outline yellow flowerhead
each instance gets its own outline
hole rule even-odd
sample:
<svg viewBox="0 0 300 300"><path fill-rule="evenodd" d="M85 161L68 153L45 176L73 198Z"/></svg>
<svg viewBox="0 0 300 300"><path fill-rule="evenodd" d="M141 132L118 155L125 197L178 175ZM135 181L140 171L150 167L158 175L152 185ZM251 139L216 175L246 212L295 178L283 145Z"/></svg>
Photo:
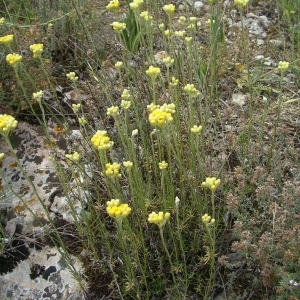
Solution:
<svg viewBox="0 0 300 300"><path fill-rule="evenodd" d="M43 91L41 90L35 93L33 93L33 99L37 101L37 102L41 102L43 94Z"/></svg>
<svg viewBox="0 0 300 300"><path fill-rule="evenodd" d="M91 139L91 141L94 147L99 151L106 150L110 149L114 144L114 142L112 141L109 140L111 139L107 136L107 132L98 130L93 136Z"/></svg>
<svg viewBox="0 0 300 300"><path fill-rule="evenodd" d="M130 100L132 97L129 90L128 89L124 89L122 93L121 98L125 100Z"/></svg>
<svg viewBox="0 0 300 300"><path fill-rule="evenodd" d="M203 127L201 125L199 126L195 125L190 129L192 131L190 132L197 134L195 133L200 133L201 132Z"/></svg>
<svg viewBox="0 0 300 300"><path fill-rule="evenodd" d="M0 19L0 27L4 25L5 23L5 18L3 17L1 18Z"/></svg>
<svg viewBox="0 0 300 300"><path fill-rule="evenodd" d="M123 110L128 110L129 109L131 105L131 101L122 100L121 103L121 108L125 109Z"/></svg>
<svg viewBox="0 0 300 300"><path fill-rule="evenodd" d="M149 223L152 223L157 225L161 228L163 227L170 218L170 213L168 212L165 213L161 211L159 213L153 212L149 214L148 219Z"/></svg>
<svg viewBox="0 0 300 300"><path fill-rule="evenodd" d="M234 3L240 8L246 7L249 1L250 0L234 0Z"/></svg>
<svg viewBox="0 0 300 300"><path fill-rule="evenodd" d="M79 124L82 126L86 125L87 123L87 119L84 117L79 117L78 120Z"/></svg>
<svg viewBox="0 0 300 300"><path fill-rule="evenodd" d="M120 224L121 224L123 219L127 217L131 212L131 208L127 205L129 204L120 204L120 200L118 199L112 199L111 201L107 201L107 205L106 210L108 214L111 218L113 218Z"/></svg>
<svg viewBox="0 0 300 300"><path fill-rule="evenodd" d="M119 61L115 63L115 67L118 71L119 70L122 68L123 64L123 62Z"/></svg>
<svg viewBox="0 0 300 300"><path fill-rule="evenodd" d="M193 37L185 37L185 41L188 45L189 44L193 41Z"/></svg>
<svg viewBox="0 0 300 300"><path fill-rule="evenodd" d="M279 61L278 66L278 70L280 70L282 72L286 71L289 67L289 62L283 61Z"/></svg>
<svg viewBox="0 0 300 300"><path fill-rule="evenodd" d="M208 188L212 190L213 191L215 191L217 189L221 182L221 180L216 178L217 177L207 177L204 183L203 181L201 185L204 188Z"/></svg>
<svg viewBox="0 0 300 300"><path fill-rule="evenodd" d="M129 3L130 9L134 11L139 9L142 4L143 4L143 0L133 0L133 2Z"/></svg>
<svg viewBox="0 0 300 300"><path fill-rule="evenodd" d="M163 63L165 64L167 68L171 67L174 63L174 59L171 58L171 57L167 57L163 59Z"/></svg>
<svg viewBox="0 0 300 300"><path fill-rule="evenodd" d="M70 73L66 74L67 78L71 81L74 82L78 81L78 77L77 77L75 72L68 72Z"/></svg>
<svg viewBox="0 0 300 300"><path fill-rule="evenodd" d="M33 53L33 57L35 58L39 58L41 55L42 54L44 45L42 44L34 44L30 46L30 49Z"/></svg>
<svg viewBox="0 0 300 300"><path fill-rule="evenodd" d="M5 154L4 153L0 153L0 161L1 161L5 158Z"/></svg>
<svg viewBox="0 0 300 300"><path fill-rule="evenodd" d="M14 35L10 34L2 37L0 37L0 44L3 44L8 45L12 43L13 41Z"/></svg>
<svg viewBox="0 0 300 300"><path fill-rule="evenodd" d="M81 106L81 104L72 104L72 109L74 113L77 113L79 110Z"/></svg>
<svg viewBox="0 0 300 300"><path fill-rule="evenodd" d="M155 109L150 113L148 118L151 125L160 127L166 124L166 123L170 123L173 122L173 118L171 114L171 113L166 112L161 110L162 109Z"/></svg>
<svg viewBox="0 0 300 300"><path fill-rule="evenodd" d="M111 1L110 1L108 5L107 4L106 9L111 10L117 10L115 9L119 8L120 4L118 0L113 0Z"/></svg>
<svg viewBox="0 0 300 300"><path fill-rule="evenodd" d="M195 88L194 84L187 84L184 88L184 90L189 96L193 98L196 97L200 95L200 92Z"/></svg>
<svg viewBox="0 0 300 300"><path fill-rule="evenodd" d="M175 31L174 34L175 36L180 37L185 37L183 36L187 33L186 32L185 30L181 30L179 31Z"/></svg>
<svg viewBox="0 0 300 300"><path fill-rule="evenodd" d="M184 16L180 16L178 22L181 24L185 24L187 22L187 18Z"/></svg>
<svg viewBox="0 0 300 300"><path fill-rule="evenodd" d="M167 4L169 5L165 5L163 8L163 9L166 13L170 15L174 14L175 10L175 5L171 4Z"/></svg>
<svg viewBox="0 0 300 300"><path fill-rule="evenodd" d="M168 163L164 161L163 161L159 163L159 169L162 170L166 169L168 167Z"/></svg>
<svg viewBox="0 0 300 300"><path fill-rule="evenodd" d="M124 160L123 165L126 169L128 172L133 166L133 162L129 161L125 161Z"/></svg>
<svg viewBox="0 0 300 300"><path fill-rule="evenodd" d="M141 13L140 16L140 17L146 21L149 21L153 19L153 18L149 13L148 11L145 11Z"/></svg>
<svg viewBox="0 0 300 300"><path fill-rule="evenodd" d="M0 134L7 137L8 136L10 131L16 128L18 124L18 122L15 118L10 115L4 114L5 115L0 115Z"/></svg>
<svg viewBox="0 0 300 300"><path fill-rule="evenodd" d="M120 170L120 166L121 168L120 164L116 163L111 164L109 163L108 163L105 165L106 167L105 175L111 178L120 177L121 177Z"/></svg>
<svg viewBox="0 0 300 300"><path fill-rule="evenodd" d="M157 78L160 74L161 71L159 67L155 67L151 65L148 69L147 71L146 69L146 75L150 77L152 79L153 79Z"/></svg>
<svg viewBox="0 0 300 300"><path fill-rule="evenodd" d="M107 109L107 114L108 116L112 116L114 117L118 115L119 114L119 110L118 106L112 106L108 108Z"/></svg>
<svg viewBox="0 0 300 300"><path fill-rule="evenodd" d="M114 31L121 33L122 31L126 29L126 25L127 24L118 22L114 22L110 25L112 26Z"/></svg>
<svg viewBox="0 0 300 300"><path fill-rule="evenodd" d="M215 223L215 219L212 219L210 215L206 214L204 214L201 219L202 219L202 222L206 225L213 225Z"/></svg>
<svg viewBox="0 0 300 300"><path fill-rule="evenodd" d="M80 158L80 154L77 152L72 153L74 154L66 154L65 157L71 161L74 162L78 162Z"/></svg>
<svg viewBox="0 0 300 300"><path fill-rule="evenodd" d="M170 83L169 83L171 87L178 86L179 82L180 81L173 76Z"/></svg>
<svg viewBox="0 0 300 300"><path fill-rule="evenodd" d="M18 54L12 53L14 54L8 54L6 57L6 61L13 67L14 67L22 60L22 56Z"/></svg>

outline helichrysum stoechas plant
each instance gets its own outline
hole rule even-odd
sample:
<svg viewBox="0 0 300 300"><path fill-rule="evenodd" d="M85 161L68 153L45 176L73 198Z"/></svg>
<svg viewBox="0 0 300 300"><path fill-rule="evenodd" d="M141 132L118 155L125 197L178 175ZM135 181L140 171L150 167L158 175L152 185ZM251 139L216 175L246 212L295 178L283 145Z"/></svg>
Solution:
<svg viewBox="0 0 300 300"><path fill-rule="evenodd" d="M116 163L110 164L112 163L108 163L104 166L106 166L105 175L108 177L112 178L121 177L120 170L120 166L121 168L120 164Z"/></svg>
<svg viewBox="0 0 300 300"><path fill-rule="evenodd" d="M35 58L39 58L41 55L43 51L44 47L44 45L42 44L34 44L30 46L30 49L33 53L33 57Z"/></svg>
<svg viewBox="0 0 300 300"><path fill-rule="evenodd" d="M94 147L99 151L106 150L110 149L114 144L114 142L110 140L111 139L107 136L107 132L98 130L93 136L91 139L91 141Z"/></svg>
<svg viewBox="0 0 300 300"><path fill-rule="evenodd" d="M22 60L22 56L18 54L14 53L12 54L8 54L6 57L6 61L13 67L14 67Z"/></svg>
<svg viewBox="0 0 300 300"><path fill-rule="evenodd" d="M167 66L166 67L170 68L174 63L174 59L171 58L171 57L167 57L163 59L163 63Z"/></svg>
<svg viewBox="0 0 300 300"><path fill-rule="evenodd" d="M289 67L289 62L283 61L279 61L278 66L278 70L280 70L282 72L286 71Z"/></svg>
<svg viewBox="0 0 300 300"><path fill-rule="evenodd" d="M123 165L128 172L133 166L133 162L129 161L125 161L124 160Z"/></svg>
<svg viewBox="0 0 300 300"><path fill-rule="evenodd" d="M129 109L131 105L131 101L122 100L121 102L121 106L120 104L121 108L123 108L124 110L128 110Z"/></svg>
<svg viewBox="0 0 300 300"><path fill-rule="evenodd" d="M112 116L114 117L118 115L119 114L119 110L118 106L112 106L108 108L107 109L107 114L108 116Z"/></svg>
<svg viewBox="0 0 300 300"><path fill-rule="evenodd" d="M79 117L78 120L79 124L82 126L86 125L88 121L87 120L85 117Z"/></svg>
<svg viewBox="0 0 300 300"><path fill-rule="evenodd" d="M3 44L8 45L12 43L14 38L14 35L10 34L2 37L0 37L0 44Z"/></svg>
<svg viewBox="0 0 300 300"><path fill-rule="evenodd" d="M161 71L159 67L155 67L151 65L148 69L147 71L146 69L146 75L150 77L151 79L155 79L156 78L160 75Z"/></svg>
<svg viewBox="0 0 300 300"><path fill-rule="evenodd" d="M171 83L169 83L171 87L173 87L178 86L179 82L178 78L177 80L173 75L170 82Z"/></svg>
<svg viewBox="0 0 300 300"><path fill-rule="evenodd" d="M33 93L33 99L37 101L37 102L41 102L43 94L43 91L41 90L35 93Z"/></svg>
<svg viewBox="0 0 300 300"><path fill-rule="evenodd" d="M122 203L121 205L119 199L112 199L112 200L106 202L107 205L106 210L108 214L110 217L115 219L119 225L121 224L124 218L129 217L127 216L131 213L131 209L128 204Z"/></svg>
<svg viewBox="0 0 300 300"><path fill-rule="evenodd" d="M216 178L217 177L207 177L205 181L203 182L202 182L201 186L204 188L208 188L212 191L215 191L219 186L221 182L221 180Z"/></svg>
<svg viewBox="0 0 300 300"><path fill-rule="evenodd" d="M115 63L115 67L118 71L119 70L122 68L123 64L124 63L119 61Z"/></svg>
<svg viewBox="0 0 300 300"><path fill-rule="evenodd" d="M118 0L114 0L110 1L108 5L107 4L106 9L114 11L115 10L119 8L120 4Z"/></svg>
<svg viewBox="0 0 300 300"><path fill-rule="evenodd" d="M211 224L211 225L215 223L215 219L211 218L211 216L207 214L204 214L201 219L202 219L202 222L207 225L210 224Z"/></svg>
<svg viewBox="0 0 300 300"><path fill-rule="evenodd" d="M3 17L1 18L0 19L0 26L3 26L5 23L5 18Z"/></svg>
<svg viewBox="0 0 300 300"><path fill-rule="evenodd" d="M160 127L166 124L166 123L170 123L173 122L173 118L172 114L176 113L175 112L175 104L171 103L172 104L165 104L161 106L153 104L147 106L149 111L150 109L150 113L148 118L151 125Z"/></svg>
<svg viewBox="0 0 300 300"><path fill-rule="evenodd" d="M17 127L18 123L18 122L15 118L10 115L4 114L5 115L0 115L0 134L6 137L8 137L9 133Z"/></svg>
<svg viewBox="0 0 300 300"><path fill-rule="evenodd" d="M195 88L194 84L187 84L184 88L184 90L189 96L193 98L196 97L200 95L200 92Z"/></svg>
<svg viewBox="0 0 300 300"><path fill-rule="evenodd" d="M159 169L162 170L166 169L168 167L168 163L164 161L163 161L159 163Z"/></svg>
<svg viewBox="0 0 300 300"><path fill-rule="evenodd" d="M195 125L190 129L191 132L196 134L201 132L202 131L202 127L200 124L199 126Z"/></svg>
<svg viewBox="0 0 300 300"><path fill-rule="evenodd" d="M240 8L246 7L249 1L250 0L234 0L234 3Z"/></svg>
<svg viewBox="0 0 300 300"><path fill-rule="evenodd" d="M65 157L71 161L74 162L78 162L80 158L80 154L77 152L72 153L74 154L66 154Z"/></svg>
<svg viewBox="0 0 300 300"><path fill-rule="evenodd" d="M141 6L143 4L143 0L133 0L133 2L129 3L130 9L134 11L138 10Z"/></svg>
<svg viewBox="0 0 300 300"><path fill-rule="evenodd" d="M70 73L66 74L67 78L72 82L74 83L74 82L78 81L78 77L77 77L75 72L68 72Z"/></svg>
<svg viewBox="0 0 300 300"><path fill-rule="evenodd" d="M124 89L122 93L121 98L125 100L130 100L132 97L129 90L128 89Z"/></svg>
<svg viewBox="0 0 300 300"><path fill-rule="evenodd" d="M126 29L126 24L124 23L118 22L114 22L110 25L112 26L114 31L121 33L122 31Z"/></svg>
<svg viewBox="0 0 300 300"><path fill-rule="evenodd" d="M145 11L141 13L140 16L144 21L151 21L153 18L149 13L148 11Z"/></svg>
<svg viewBox="0 0 300 300"><path fill-rule="evenodd" d="M166 13L170 15L174 14L175 10L175 5L171 4L167 4L169 5L165 5L163 8L163 9Z"/></svg>
<svg viewBox="0 0 300 300"><path fill-rule="evenodd" d="M77 113L79 110L81 106L81 104L72 104L72 109L74 113Z"/></svg>
<svg viewBox="0 0 300 300"><path fill-rule="evenodd" d="M153 212L149 214L148 220L149 222L157 225L161 228L163 227L170 218L170 213L168 212L165 213L161 211L159 213Z"/></svg>

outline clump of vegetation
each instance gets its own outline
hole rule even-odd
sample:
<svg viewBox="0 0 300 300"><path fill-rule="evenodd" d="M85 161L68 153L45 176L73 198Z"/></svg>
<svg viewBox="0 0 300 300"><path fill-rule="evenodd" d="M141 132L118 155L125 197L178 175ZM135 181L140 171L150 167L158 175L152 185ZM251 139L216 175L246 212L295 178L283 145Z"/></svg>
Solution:
<svg viewBox="0 0 300 300"><path fill-rule="evenodd" d="M223 1L207 1L203 15L187 0L180 7L161 1L136 0L121 2L114 0L98 7L88 1L84 3L74 1L69 4L59 0L57 9L43 5L33 8L3 4L1 8L5 17L1 21L1 50L6 60L0 61L6 87L2 92L1 100L5 112L0 117L0 132L18 162L10 140L10 132L16 129L18 120L24 120L24 115L31 115L25 120L40 123L52 152L50 156L72 215L72 221L85 252L84 261L88 283L86 289L87 299L99 299L106 295L116 299L211 299L222 292L229 299L296 299L300 297L299 240L300 219L299 188L299 125L295 120L299 111L299 98L295 96L299 83L299 45L297 24L300 15L296 0L292 7L283 0L277 0L279 38L292 31L289 41L284 41L284 51L266 43L261 44L261 53L250 48L254 41L249 35L244 15L258 3L236 0L223 6ZM45 210L49 223L44 232L66 257L71 253L78 254L78 249L72 251L53 220L50 208L37 196ZM62 156L62 150L52 141L49 118L59 127L61 135L68 141L66 153ZM73 144L70 139L74 123L80 131L80 140ZM72 95L65 102L60 98L61 85ZM84 281L68 259L69 267L79 281ZM19 164L21 171L35 189L25 169ZM82 204L79 213L74 204L74 199ZM271 10L267 4L260 4L265 11ZM232 10L235 17L224 18ZM96 25L100 19L108 27ZM263 52L263 58L252 59ZM3 242L6 233L0 230ZM42 11L39 19L35 16ZM241 25L232 26L229 22Z"/></svg>

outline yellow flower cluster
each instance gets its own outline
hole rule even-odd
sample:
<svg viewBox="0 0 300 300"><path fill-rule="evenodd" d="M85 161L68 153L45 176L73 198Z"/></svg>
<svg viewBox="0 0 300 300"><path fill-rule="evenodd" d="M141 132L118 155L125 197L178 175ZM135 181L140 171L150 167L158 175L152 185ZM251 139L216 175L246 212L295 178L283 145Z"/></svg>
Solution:
<svg viewBox="0 0 300 300"><path fill-rule="evenodd" d="M153 18L149 13L148 11L145 11L141 13L140 16L140 17L146 21L149 21L153 19Z"/></svg>
<svg viewBox="0 0 300 300"><path fill-rule="evenodd" d="M80 117L79 116L78 121L81 126L85 126L83 125L87 124L87 119L84 117Z"/></svg>
<svg viewBox="0 0 300 300"><path fill-rule="evenodd" d="M106 167L105 175L112 178L119 177L121 177L120 170L120 166L121 168L120 164L116 163L110 164L112 163L108 163L105 165Z"/></svg>
<svg viewBox="0 0 300 300"><path fill-rule="evenodd" d="M0 19L0 26L3 26L5 23L5 18L3 17L1 18Z"/></svg>
<svg viewBox="0 0 300 300"><path fill-rule="evenodd" d="M181 30L179 31L175 31L174 34L175 36L180 37L185 37L183 36L187 33L186 32L185 30Z"/></svg>
<svg viewBox="0 0 300 300"><path fill-rule="evenodd" d="M184 90L189 96L193 98L196 97L200 95L200 92L195 88L194 84L187 84L184 88Z"/></svg>
<svg viewBox="0 0 300 300"><path fill-rule="evenodd" d="M118 115L119 114L119 110L118 106L112 106L108 108L107 109L107 114L108 116L112 116L114 117Z"/></svg>
<svg viewBox="0 0 300 300"><path fill-rule="evenodd" d="M130 100L132 97L129 90L128 89L124 89L122 93L121 98L125 100Z"/></svg>
<svg viewBox="0 0 300 300"><path fill-rule="evenodd" d="M165 5L163 8L163 9L167 14L172 15L175 11L175 5L171 4L167 4L169 5Z"/></svg>
<svg viewBox="0 0 300 300"><path fill-rule="evenodd" d="M74 154L66 154L65 157L71 161L74 162L78 162L80 158L80 154L77 152L72 153Z"/></svg>
<svg viewBox="0 0 300 300"><path fill-rule="evenodd" d="M278 70L283 71L281 72L286 71L289 67L289 62L283 61L279 61L278 66Z"/></svg>
<svg viewBox="0 0 300 300"><path fill-rule="evenodd" d="M173 60L171 57L167 57L162 60L163 62L166 66L167 68L168 66L168 68L172 66L174 62L174 58Z"/></svg>
<svg viewBox="0 0 300 300"><path fill-rule="evenodd" d="M161 228L163 227L170 218L170 213L168 212L165 213L161 211L158 213L153 212L149 214L148 219L149 222L157 225Z"/></svg>
<svg viewBox="0 0 300 300"><path fill-rule="evenodd" d="M74 113L77 113L79 110L81 106L81 104L72 104L72 109Z"/></svg>
<svg viewBox="0 0 300 300"><path fill-rule="evenodd" d="M234 2L238 7L242 8L246 6L247 6L247 5L249 1L250 0L234 0Z"/></svg>
<svg viewBox="0 0 300 300"><path fill-rule="evenodd" d="M110 140L111 139L107 136L107 132L98 130L93 136L91 139L91 141L94 147L100 151L103 150L107 150L111 148L114 144L114 142Z"/></svg>
<svg viewBox="0 0 300 300"><path fill-rule="evenodd" d="M14 54L8 54L6 57L6 61L13 67L17 65L22 59L22 56L18 54L12 53Z"/></svg>
<svg viewBox="0 0 300 300"><path fill-rule="evenodd" d="M131 102L130 101L122 100L121 102L121 106L124 110L128 110L130 108L131 104Z"/></svg>
<svg viewBox="0 0 300 300"><path fill-rule="evenodd" d="M68 72L70 73L66 74L67 78L71 81L74 82L78 81L78 77L77 77L75 72Z"/></svg>
<svg viewBox="0 0 300 300"><path fill-rule="evenodd" d="M17 127L18 123L18 122L15 118L10 115L4 114L5 115L0 115L0 134L5 135L3 136L8 136L9 132Z"/></svg>
<svg viewBox="0 0 300 300"><path fill-rule="evenodd" d="M148 116L149 121L152 126L158 126L158 127L162 126L167 123L171 123L173 120L172 114L176 113L175 112L175 104L171 103L172 104L165 104L161 106L157 105L153 104L148 105L147 107L150 112L149 117Z"/></svg>
<svg viewBox="0 0 300 300"><path fill-rule="evenodd" d="M159 163L159 169L162 170L166 169L168 167L168 163L164 161L163 161Z"/></svg>
<svg viewBox="0 0 300 300"><path fill-rule="evenodd" d="M30 49L33 53L33 57L35 58L39 58L41 55L42 54L44 45L42 44L34 44L30 46Z"/></svg>
<svg viewBox="0 0 300 300"><path fill-rule="evenodd" d="M151 65L148 69L147 71L146 69L146 75L153 79L154 79L159 76L161 71L159 67L155 67Z"/></svg>
<svg viewBox="0 0 300 300"><path fill-rule="evenodd" d="M181 24L185 24L187 20L188 19L184 16L180 16L178 22Z"/></svg>
<svg viewBox="0 0 300 300"><path fill-rule="evenodd" d="M130 8L130 9L134 11L134 10L138 10L143 3L143 0L132 0L134 1L129 4Z"/></svg>
<svg viewBox="0 0 300 300"><path fill-rule="evenodd" d="M193 37L185 37L185 41L188 45L189 44L193 41Z"/></svg>
<svg viewBox="0 0 300 300"><path fill-rule="evenodd" d="M217 177L207 177L204 183L203 181L201 185L204 188L208 188L212 190L213 191L215 191L217 189L221 182L221 180L216 178Z"/></svg>
<svg viewBox="0 0 300 300"><path fill-rule="evenodd" d="M118 22L114 22L110 25L112 26L114 31L119 32L119 33L126 29L126 25L127 24Z"/></svg>
<svg viewBox="0 0 300 300"><path fill-rule="evenodd" d="M124 63L119 61L115 63L115 67L118 71L119 70L122 68L123 64Z"/></svg>
<svg viewBox="0 0 300 300"><path fill-rule="evenodd" d="M4 153L0 153L0 161L1 161L5 158L5 154Z"/></svg>
<svg viewBox="0 0 300 300"><path fill-rule="evenodd" d="M190 129L192 133L200 133L201 132L203 127L201 125L199 126L195 125Z"/></svg>
<svg viewBox="0 0 300 300"><path fill-rule="evenodd" d="M118 199L112 199L111 201L107 201L107 205L106 210L108 214L110 217L115 219L119 222L120 222L131 213L131 208L127 205L129 204L120 204L120 200Z"/></svg>
<svg viewBox="0 0 300 300"><path fill-rule="evenodd" d="M113 0L111 1L110 1L108 5L107 4L106 9L111 10L117 10L115 9L119 8L120 4L118 0Z"/></svg>
<svg viewBox="0 0 300 300"><path fill-rule="evenodd" d="M2 37L0 37L0 44L3 44L8 45L12 43L14 36L15 35L10 34Z"/></svg>
<svg viewBox="0 0 300 300"><path fill-rule="evenodd" d="M209 224L207 223L212 224L216 223L215 222L215 219L212 219L211 216L207 215L209 214L204 214L201 219L203 220L201 221L205 224Z"/></svg>
<svg viewBox="0 0 300 300"><path fill-rule="evenodd" d="M173 87L178 86L179 82L178 78L177 80L173 75L171 79L170 86L171 86Z"/></svg>
<svg viewBox="0 0 300 300"><path fill-rule="evenodd" d="M41 90L35 93L33 93L33 99L37 101L37 102L41 102L43 94L43 91Z"/></svg>
<svg viewBox="0 0 300 300"><path fill-rule="evenodd" d="M123 165L126 169L128 172L133 166L133 162L129 161L125 161L124 160Z"/></svg>

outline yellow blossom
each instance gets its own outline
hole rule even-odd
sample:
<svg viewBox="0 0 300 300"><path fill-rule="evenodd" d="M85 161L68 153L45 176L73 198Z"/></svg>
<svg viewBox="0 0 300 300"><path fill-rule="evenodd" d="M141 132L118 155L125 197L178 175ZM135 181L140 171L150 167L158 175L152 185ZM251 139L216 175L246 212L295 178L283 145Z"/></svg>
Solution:
<svg viewBox="0 0 300 300"><path fill-rule="evenodd" d="M91 141L93 145L96 149L100 151L103 150L107 150L111 148L114 144L114 142L110 140L111 139L107 136L107 132L98 130L93 136L91 139Z"/></svg>
<svg viewBox="0 0 300 300"><path fill-rule="evenodd" d="M174 59L171 58L171 57L167 57L163 59L163 63L167 66L165 67L169 67L167 68L171 67L174 63Z"/></svg>
<svg viewBox="0 0 300 300"><path fill-rule="evenodd" d="M206 225L213 225L215 223L215 219L211 218L211 216L207 214L204 214L201 219L202 219L202 222Z"/></svg>
<svg viewBox="0 0 300 300"><path fill-rule="evenodd" d="M8 45L12 43L13 41L14 35L10 34L2 37L0 37L0 44L3 44Z"/></svg>
<svg viewBox="0 0 300 300"><path fill-rule="evenodd" d="M0 161L1 161L5 158L5 154L4 153L0 153Z"/></svg>
<svg viewBox="0 0 300 300"><path fill-rule="evenodd" d="M157 225L161 228L163 227L170 218L170 213L168 212L165 213L161 211L159 213L153 212L149 214L148 219L149 223L152 223Z"/></svg>
<svg viewBox="0 0 300 300"><path fill-rule="evenodd" d="M199 126L195 125L190 129L192 133L200 133L202 130L202 126L201 125Z"/></svg>
<svg viewBox="0 0 300 300"><path fill-rule="evenodd" d="M125 161L124 160L123 165L126 169L128 171L132 168L133 164L133 162L129 161Z"/></svg>
<svg viewBox="0 0 300 300"><path fill-rule="evenodd" d="M119 61L115 63L115 68L118 70L122 68L123 64L124 63Z"/></svg>
<svg viewBox="0 0 300 300"><path fill-rule="evenodd" d="M13 67L14 67L22 60L22 56L18 54L12 53L14 54L8 54L6 57L6 61Z"/></svg>
<svg viewBox="0 0 300 300"><path fill-rule="evenodd" d="M151 105L147 105L147 107L148 111L152 112L153 111L160 108L160 106L153 103L149 104Z"/></svg>
<svg viewBox="0 0 300 300"><path fill-rule="evenodd" d="M41 55L42 54L44 45L42 44L34 44L30 46L30 49L33 53L33 57L35 58L39 58Z"/></svg>
<svg viewBox="0 0 300 300"><path fill-rule="evenodd" d="M160 75L160 71L161 72L159 67L154 67L151 65L148 69L147 71L146 69L146 75L152 78L153 79L154 79Z"/></svg>
<svg viewBox="0 0 300 300"><path fill-rule="evenodd" d="M159 29L161 29L161 30L165 28L165 24L164 23L160 23L162 24L159 24Z"/></svg>
<svg viewBox="0 0 300 300"><path fill-rule="evenodd" d="M134 129L132 132L131 137L133 137L137 135L138 135L138 129Z"/></svg>
<svg viewBox="0 0 300 300"><path fill-rule="evenodd" d="M0 115L0 134L7 137L10 131L16 128L18 124L18 122L15 118L10 115L4 114L5 115Z"/></svg>
<svg viewBox="0 0 300 300"><path fill-rule="evenodd" d="M217 177L207 177L204 183L203 181L201 185L204 188L208 188L212 190L213 191L215 191L217 189L221 182L221 180L216 178Z"/></svg>
<svg viewBox="0 0 300 300"><path fill-rule="evenodd" d="M113 0L111 1L110 1L108 5L107 4L106 9L111 10L117 10L115 9L119 8L120 4L118 0Z"/></svg>
<svg viewBox="0 0 300 300"><path fill-rule="evenodd" d="M246 7L249 1L250 0L234 0L234 3L240 8Z"/></svg>
<svg viewBox="0 0 300 300"><path fill-rule="evenodd" d="M175 30L174 35L178 37L183 37L186 33L186 31L184 30L180 30L182 31L176 31Z"/></svg>
<svg viewBox="0 0 300 300"><path fill-rule="evenodd" d="M108 163L105 165L106 167L105 175L111 178L120 177L121 177L120 170L120 164L116 163L110 164L112 163Z"/></svg>
<svg viewBox="0 0 300 300"><path fill-rule="evenodd" d="M184 91L189 94L189 96L193 98L199 96L200 94L200 92L195 88L193 84L188 84L184 87Z"/></svg>
<svg viewBox="0 0 300 300"><path fill-rule="evenodd" d="M79 110L81 106L81 104L72 104L72 109L74 113L77 113Z"/></svg>
<svg viewBox="0 0 300 300"><path fill-rule="evenodd" d="M132 97L129 90L128 89L124 89L122 93L121 98L125 100L130 100Z"/></svg>
<svg viewBox="0 0 300 300"><path fill-rule="evenodd" d="M178 78L177 80L173 75L170 83L170 86L174 86L172 87L177 86L178 86L179 82Z"/></svg>
<svg viewBox="0 0 300 300"><path fill-rule="evenodd" d="M80 117L79 116L78 121L81 126L85 126L83 125L87 124L87 119L84 117Z"/></svg>
<svg viewBox="0 0 300 300"><path fill-rule="evenodd" d="M175 11L175 5L171 4L167 4L169 5L165 5L163 8L163 9L167 14L172 15Z"/></svg>
<svg viewBox="0 0 300 300"><path fill-rule="evenodd" d="M167 123L171 123L173 120L172 114L167 112L160 110L162 109L155 109L150 113L148 118L151 125L154 126L158 126L158 127L162 126Z"/></svg>
<svg viewBox="0 0 300 300"><path fill-rule="evenodd" d="M71 161L74 162L78 162L80 158L80 154L77 152L72 153L74 154L66 154L65 157Z"/></svg>
<svg viewBox="0 0 300 300"><path fill-rule="evenodd" d="M108 108L107 109L107 114L108 116L112 116L114 117L119 114L119 110L118 106L112 106Z"/></svg>
<svg viewBox="0 0 300 300"><path fill-rule="evenodd" d="M189 18L190 22L195 23L196 23L197 19L197 17L191 17Z"/></svg>
<svg viewBox="0 0 300 300"><path fill-rule="evenodd" d="M78 81L78 77L77 77L75 72L68 72L70 73L66 74L67 78L71 81L74 82Z"/></svg>
<svg viewBox="0 0 300 300"><path fill-rule="evenodd" d="M121 224L123 219L127 217L131 212L131 209L128 204L122 203L124 204L120 204L120 200L118 199L112 199L112 200L106 202L107 205L106 210L108 214L111 218L113 218L120 224Z"/></svg>
<svg viewBox="0 0 300 300"><path fill-rule="evenodd" d="M153 18L149 13L148 11L145 11L141 13L140 16L142 18L146 21L149 21L153 19Z"/></svg>
<svg viewBox="0 0 300 300"><path fill-rule="evenodd" d="M143 3L143 0L133 0L133 2L129 3L130 9L132 9L134 12L134 10L138 10Z"/></svg>
<svg viewBox="0 0 300 300"><path fill-rule="evenodd" d="M122 31L126 29L126 25L127 24L118 22L114 22L110 25L112 26L114 31L121 33Z"/></svg>
<svg viewBox="0 0 300 300"><path fill-rule="evenodd" d="M5 23L5 18L3 17L1 18L0 19L0 27L4 25Z"/></svg>
<svg viewBox="0 0 300 300"><path fill-rule="evenodd" d="M280 72L286 71L289 67L289 62L283 61L279 61L278 66L278 70L282 71Z"/></svg>
<svg viewBox="0 0 300 300"><path fill-rule="evenodd" d="M164 161L163 161L159 163L159 169L162 170L166 169L168 167L168 163Z"/></svg>
<svg viewBox="0 0 300 300"><path fill-rule="evenodd" d="M179 19L178 23L179 22L181 24L187 23L186 22L187 20L185 16L180 16Z"/></svg>
<svg viewBox="0 0 300 300"><path fill-rule="evenodd" d="M35 93L33 93L33 99L37 101L37 102L41 102L43 94L43 91L41 90Z"/></svg>
<svg viewBox="0 0 300 300"><path fill-rule="evenodd" d="M171 35L171 30L167 29L169 30L165 30L164 33L166 37L170 37Z"/></svg>
<svg viewBox="0 0 300 300"><path fill-rule="evenodd" d="M130 108L131 104L131 102L130 101L122 100L121 102L121 106L124 110L128 110Z"/></svg>

